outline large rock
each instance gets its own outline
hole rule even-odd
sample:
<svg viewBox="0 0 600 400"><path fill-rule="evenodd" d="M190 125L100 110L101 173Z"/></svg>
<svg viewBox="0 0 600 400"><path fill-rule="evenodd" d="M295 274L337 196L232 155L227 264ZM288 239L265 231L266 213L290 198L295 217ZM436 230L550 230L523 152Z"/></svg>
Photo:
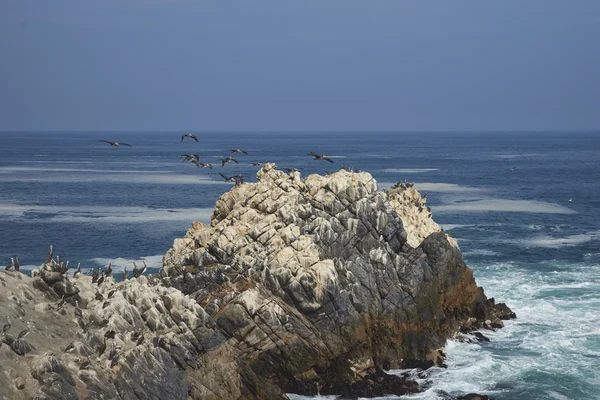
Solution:
<svg viewBox="0 0 600 400"><path fill-rule="evenodd" d="M304 394L340 394L348 397L411 393L418 390L417 383L406 378L384 374L385 369L416 365L424 367L442 364L445 340L461 331L501 326L501 319L513 317L509 308L486 298L463 261L457 245L431 219L424 200L411 185L398 185L386 193L378 191L376 182L369 174L340 171L326 177L313 175L303 180L298 172L287 175L269 163L257 173L259 183L237 185L217 201L210 226L195 222L184 238L175 239L173 248L165 255L160 277L141 277L119 283L108 277L99 287L89 276L67 276L60 264L51 259L31 278L19 273L0 273L0 324L10 316L11 326L0 337L0 363L7 373L0 375L0 398L222 399L285 398L286 391Z"/></svg>

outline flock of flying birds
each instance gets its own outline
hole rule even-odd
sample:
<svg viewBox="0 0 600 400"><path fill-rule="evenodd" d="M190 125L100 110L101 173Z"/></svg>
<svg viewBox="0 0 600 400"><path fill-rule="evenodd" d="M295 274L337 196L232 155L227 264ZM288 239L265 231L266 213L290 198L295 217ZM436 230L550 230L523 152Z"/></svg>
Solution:
<svg viewBox="0 0 600 400"><path fill-rule="evenodd" d="M212 170L213 164L201 162L199 153L192 154L181 154L182 162L189 162L195 165L199 168L208 168ZM93 283L102 284L105 277L112 275L112 266L110 263L104 272L100 267L97 271L91 269L90 274L93 279ZM232 156L234 154L244 155L248 155L248 152L242 149L230 149L232 155L227 157L221 158L221 167L225 167L225 165L231 162L236 164L240 164L238 160ZM244 181L244 176L240 174L229 176L219 172L219 175L227 182L232 182L236 185L241 185ZM5 267L5 271L13 270L19 272L20 266L18 258L19 257L15 256L11 259L11 263ZM311 151L308 155L313 157L314 160L323 161L334 163L332 158L324 155L320 155ZM121 146L132 147L130 143L104 140L98 140L98 142L108 143L112 148ZM147 267L144 261L144 267L138 269L134 262L133 276L136 277L140 276L146 271ZM68 260L65 265L59 261L60 265L59 269L64 276L70 268ZM198 138L189 132L181 136L181 143L187 138L199 142ZM281 168L289 173L302 170L302 168ZM73 277L81 273L81 267L79 263ZM128 275L126 268L123 268L123 279L127 279ZM262 166L263 163L253 161L252 166ZM53 251L51 246L50 252Z"/></svg>
<svg viewBox="0 0 600 400"><path fill-rule="evenodd" d="M180 156L182 158L182 162L189 162L195 165L199 168L204 168L213 169L213 165L209 163L205 163L200 160L200 155L197 153L189 154L185 153ZM239 161L232 156L236 154L243 155L248 155L248 151L241 149L230 149L231 155L220 159L221 163L221 167L225 167L226 164L231 163L239 164ZM227 182L234 182L237 186L244 182L244 176L240 174L228 176L223 173L219 172L219 175ZM308 155L312 156L314 160L319 160L326 161L330 163L334 163L332 158L324 155L320 155L314 152L310 152ZM105 140L97 140L108 144L112 147L116 147L123 146L132 147L130 144L122 142L113 142ZM181 143L187 138L199 142L198 138L189 132L181 136ZM284 168L282 169L289 173L302 170L302 168ZM254 162L250 165L260 167L264 163Z"/></svg>

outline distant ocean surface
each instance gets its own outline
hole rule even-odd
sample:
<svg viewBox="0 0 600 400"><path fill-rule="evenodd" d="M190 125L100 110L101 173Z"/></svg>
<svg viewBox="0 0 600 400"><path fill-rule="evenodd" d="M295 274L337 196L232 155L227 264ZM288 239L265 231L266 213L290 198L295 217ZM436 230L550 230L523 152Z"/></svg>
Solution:
<svg viewBox="0 0 600 400"><path fill-rule="evenodd" d="M211 133L198 134L199 144L189 139L181 142L181 133L123 133L111 132L51 133L20 133L0 132L0 262L7 265L14 254L18 255L23 269L37 268L44 260L50 243L63 260L89 268L108 265L130 268L134 260L145 260L151 268L160 268L162 255L171 247L174 238L183 236L193 220L208 222L216 199L231 187L216 173L243 174L254 182L257 169L250 162L275 162L279 167L302 168L302 175L338 170L342 165L371 173L383 189L398 181L416 182L416 187L428 196L435 220L459 242L465 260L488 296L507 303L519 316L497 332L484 332L493 341L481 344L447 343L447 369L435 368L417 376L426 391L403 399L444 399L449 394L484 393L498 399L600 399L600 134L584 133L360 133L307 134ZM181 153L199 153L202 161L214 164L213 171L180 162ZM249 155L233 155L241 162L221 168L219 159L235 148L247 149ZM310 151L334 157L335 164L311 160ZM131 143L133 147L112 148L98 139Z"/></svg>

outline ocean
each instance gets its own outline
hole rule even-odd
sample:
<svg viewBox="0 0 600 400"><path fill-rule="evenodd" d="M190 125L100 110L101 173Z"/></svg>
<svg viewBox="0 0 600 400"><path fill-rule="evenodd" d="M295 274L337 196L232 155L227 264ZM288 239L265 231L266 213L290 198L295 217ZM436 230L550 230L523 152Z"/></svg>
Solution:
<svg viewBox="0 0 600 400"><path fill-rule="evenodd" d="M148 133L112 132L0 133L0 261L9 265L11 256L18 255L23 271L37 268L45 259L50 243L61 259L88 269L99 266L132 267L132 262L145 260L150 268L160 268L162 255L170 248L174 239L183 236L193 220L208 222L215 202L231 186L217 174L244 174L248 181L255 181L256 168L250 162L275 162L279 167L302 168L302 175L338 170L341 166L370 172L384 189L399 181L414 182L433 209L433 218L458 240L462 255L488 296L507 303L519 316L497 332L485 332L491 343L471 344L449 341L447 347L447 367L411 372L426 391L403 399L445 399L450 394L482 393L498 399L600 399L600 206L600 133L378 133L374 132L334 133L200 133L198 143L190 139L181 142L181 132ZM182 153L199 153L201 161L214 164L214 169L201 169L180 159ZM246 149L248 155L234 154L239 163L220 166L220 159L236 148ZM334 163L312 160L309 151L332 156ZM122 141L134 146L113 148L96 140Z"/></svg>

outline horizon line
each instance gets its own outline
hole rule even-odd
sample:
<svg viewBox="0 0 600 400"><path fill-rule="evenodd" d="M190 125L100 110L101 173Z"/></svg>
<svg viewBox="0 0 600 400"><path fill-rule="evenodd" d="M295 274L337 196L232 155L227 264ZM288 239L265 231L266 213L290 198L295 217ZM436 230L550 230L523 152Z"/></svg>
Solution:
<svg viewBox="0 0 600 400"><path fill-rule="evenodd" d="M200 134L204 133L209 134L255 133L264 134L294 134L301 133L305 134L318 133L344 134L353 133L396 133L400 134L415 133L521 133L600 133L600 128L595 129L562 129L558 130L540 129L516 129L512 130L504 129L484 129L480 130L472 129L424 130L420 129L410 130L391 130L387 129L375 130L368 129L360 130L327 130L329 129L319 130L314 129L308 130L277 130L273 129L265 130L203 130L185 129L163 130L123 129L109 129L105 130L101 129L54 129L44 130L28 129L24 130L18 129L0 129L0 134L11 133L117 133L180 133L191 132Z"/></svg>

